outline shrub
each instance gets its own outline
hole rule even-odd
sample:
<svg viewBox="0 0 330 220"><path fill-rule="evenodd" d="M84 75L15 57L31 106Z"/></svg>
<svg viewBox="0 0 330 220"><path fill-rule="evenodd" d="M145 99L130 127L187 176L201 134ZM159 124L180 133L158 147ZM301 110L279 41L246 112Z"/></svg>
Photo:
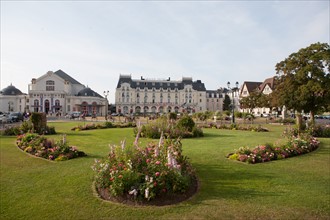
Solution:
<svg viewBox="0 0 330 220"><path fill-rule="evenodd" d="M9 127L5 129L3 134L8 136L12 136L21 134L21 131L18 126L13 126L15 127Z"/></svg>
<svg viewBox="0 0 330 220"><path fill-rule="evenodd" d="M181 137L182 138L201 137L203 136L203 132L201 128L198 128L190 116L184 116L176 123L172 121L168 121L166 117L161 117L156 120L145 125L142 125L141 128L135 128L134 130L135 136L141 129L140 134L140 136L149 138L156 139L160 138L162 132L166 137L171 138L177 138Z"/></svg>
<svg viewBox="0 0 330 220"><path fill-rule="evenodd" d="M161 138L159 144L149 143L145 148L137 146L139 134L137 138L134 146L126 146L124 141L120 146L111 146L111 150L107 158L100 160L95 160L95 163L92 167L95 173L95 186L99 193L103 190L108 191L112 198L120 197L129 199L133 201L147 201L155 199L161 196L184 193L192 184L195 179L194 171L191 165L188 161L188 158L182 155L182 145L180 140L166 139Z"/></svg>
<svg viewBox="0 0 330 220"><path fill-rule="evenodd" d="M31 121L33 125L33 128L36 133L42 134L43 131L45 131L47 122L46 115L47 114L43 113L33 112L31 115Z"/></svg>
<svg viewBox="0 0 330 220"><path fill-rule="evenodd" d="M187 115L186 115L181 118L180 119L177 124L177 127L188 131L191 132L195 125L195 123L191 117Z"/></svg>
<svg viewBox="0 0 330 220"><path fill-rule="evenodd" d="M330 135L330 126L328 125L316 125L311 127L310 127L308 131L309 133L310 134L315 137L328 137L329 139Z"/></svg>

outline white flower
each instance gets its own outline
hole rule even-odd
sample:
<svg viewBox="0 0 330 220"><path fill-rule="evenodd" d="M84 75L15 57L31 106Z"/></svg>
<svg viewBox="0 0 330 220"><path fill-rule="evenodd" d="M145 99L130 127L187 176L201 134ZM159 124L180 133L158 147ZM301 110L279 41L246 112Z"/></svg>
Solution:
<svg viewBox="0 0 330 220"><path fill-rule="evenodd" d="M145 191L145 198L147 198L148 200L149 194L149 188L146 188Z"/></svg>
<svg viewBox="0 0 330 220"><path fill-rule="evenodd" d="M138 191L135 189L132 190L128 192L130 193L128 194L132 195L133 194L135 196L137 196Z"/></svg>

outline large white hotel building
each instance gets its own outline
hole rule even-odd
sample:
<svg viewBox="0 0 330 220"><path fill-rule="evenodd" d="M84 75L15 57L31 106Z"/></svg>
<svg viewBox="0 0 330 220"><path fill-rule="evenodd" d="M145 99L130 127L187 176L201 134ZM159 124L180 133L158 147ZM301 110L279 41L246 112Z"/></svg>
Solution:
<svg viewBox="0 0 330 220"><path fill-rule="evenodd" d="M206 107L206 89L204 84L199 80L193 81L191 77L184 77L180 80L171 80L170 78L161 80L159 79L146 79L142 77L139 79L132 79L131 75L120 75L116 90L115 97L116 111L123 114L138 113L149 114L175 112L184 112L193 113L207 110Z"/></svg>

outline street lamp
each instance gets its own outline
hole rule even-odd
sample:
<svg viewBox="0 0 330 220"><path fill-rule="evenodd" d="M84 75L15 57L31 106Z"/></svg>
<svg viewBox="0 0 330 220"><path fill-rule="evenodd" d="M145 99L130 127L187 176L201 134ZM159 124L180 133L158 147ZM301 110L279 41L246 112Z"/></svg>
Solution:
<svg viewBox="0 0 330 220"><path fill-rule="evenodd" d="M108 99L107 98L109 94L109 91L104 91L104 95L106 99L106 105L105 118L107 122L108 116Z"/></svg>
<svg viewBox="0 0 330 220"><path fill-rule="evenodd" d="M232 96L232 107L231 105L232 109L232 124L235 124L235 118L234 113L235 107L234 96L234 92L238 90L238 87L239 83L237 82L235 83L236 87L232 87L231 89L230 84L230 83L228 80L227 85L230 90L231 90Z"/></svg>

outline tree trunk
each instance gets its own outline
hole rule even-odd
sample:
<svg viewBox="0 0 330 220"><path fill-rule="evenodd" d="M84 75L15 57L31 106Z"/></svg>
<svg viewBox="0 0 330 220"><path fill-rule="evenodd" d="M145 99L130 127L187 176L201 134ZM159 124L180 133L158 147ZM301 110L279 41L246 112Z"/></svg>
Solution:
<svg viewBox="0 0 330 220"><path fill-rule="evenodd" d="M299 133L303 130L302 123L302 117L301 113L297 113L296 116L296 120L298 132Z"/></svg>
<svg viewBox="0 0 330 220"><path fill-rule="evenodd" d="M310 122L312 127L314 127L315 123L315 120L314 113L312 110L310 113Z"/></svg>

